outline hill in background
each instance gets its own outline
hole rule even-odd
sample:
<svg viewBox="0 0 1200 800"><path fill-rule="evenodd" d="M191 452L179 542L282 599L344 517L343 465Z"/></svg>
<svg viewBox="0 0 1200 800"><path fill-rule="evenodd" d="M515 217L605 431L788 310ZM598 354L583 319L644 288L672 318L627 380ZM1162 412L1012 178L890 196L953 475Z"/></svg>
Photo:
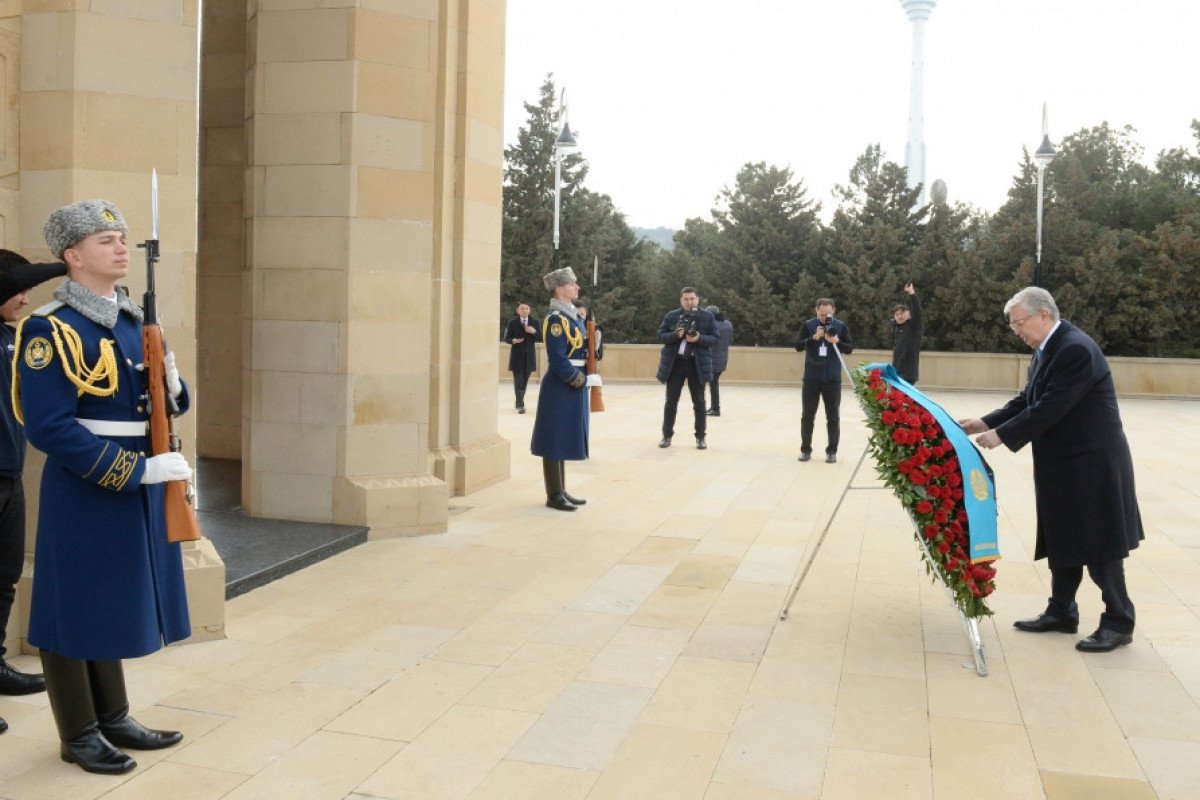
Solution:
<svg viewBox="0 0 1200 800"><path fill-rule="evenodd" d="M665 251L671 252L674 246L673 239L675 230L665 227L647 228L631 227L631 229L637 238L653 242Z"/></svg>

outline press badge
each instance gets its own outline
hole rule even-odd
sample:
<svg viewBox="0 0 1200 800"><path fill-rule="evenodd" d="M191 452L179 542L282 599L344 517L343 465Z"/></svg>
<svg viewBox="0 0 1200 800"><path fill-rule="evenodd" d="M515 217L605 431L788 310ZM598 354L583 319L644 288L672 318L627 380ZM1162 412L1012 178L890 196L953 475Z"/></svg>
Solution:
<svg viewBox="0 0 1200 800"><path fill-rule="evenodd" d="M827 344L822 343L819 348L818 352L820 357L827 357Z"/></svg>

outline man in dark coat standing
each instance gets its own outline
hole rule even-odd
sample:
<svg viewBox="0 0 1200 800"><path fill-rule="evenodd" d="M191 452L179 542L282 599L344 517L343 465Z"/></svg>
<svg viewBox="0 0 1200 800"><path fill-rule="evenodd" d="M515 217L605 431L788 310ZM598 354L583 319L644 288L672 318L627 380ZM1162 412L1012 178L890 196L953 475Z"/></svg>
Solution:
<svg viewBox="0 0 1200 800"><path fill-rule="evenodd" d="M0 400L0 695L22 695L44 691L46 685L41 675L20 672L5 661L7 626L23 567L26 520L22 475L26 448L24 432L14 415L11 399L7 396ZM32 264L20 254L7 250L0 250L0 386L11 387L12 360L15 346L15 333L11 325L17 321L28 302L28 293L31 288L49 279L67 274L65 263ZM7 729L7 723L0 717L0 734Z"/></svg>
<svg viewBox="0 0 1200 800"><path fill-rule="evenodd" d="M1002 444L1014 452L1032 442L1037 515L1036 559L1048 558L1053 589L1045 612L1036 618L1016 621L1013 625L1024 632L1077 632L1078 610L1075 597L1084 569L1100 589L1105 606L1098 629L1075 646L1084 652L1107 652L1131 642L1136 612L1125 587L1124 560L1144 537L1135 491L1132 457L1122 427L1112 375L1100 347L1086 334L1061 318L1051 294L1040 287L1026 287L1005 305L1010 327L1034 352L1025 389L1005 406L979 419L959 420L966 432L982 434L975 439L981 447L992 448Z"/></svg>
<svg viewBox="0 0 1200 800"><path fill-rule="evenodd" d="M667 312L658 330L658 339L663 345L656 379L667 385L660 449L670 447L674 433L678 404L684 382L688 385L694 413L694 428L697 449L706 449L706 431L705 384L713 379L712 349L719 341L714 316L699 307L699 298L695 288L685 287L681 290L680 308Z"/></svg>
<svg viewBox="0 0 1200 800"><path fill-rule="evenodd" d="M524 398L530 374L537 371L536 344L541 339L539 319L531 316L529 304L523 301L516 306L516 316L508 322L504 338L511 346L508 369L513 375L516 409L519 414L525 414Z"/></svg>
<svg viewBox="0 0 1200 800"><path fill-rule="evenodd" d="M850 354L854 348L848 326L834 316L836 308L832 298L818 298L815 308L816 316L806 321L798 333L794 348L805 353L802 388L801 449L798 461L805 462L810 460L816 411L819 403L824 402L827 431L826 463L835 463L840 439L840 407L842 371L841 362L834 348L844 354Z"/></svg>
<svg viewBox="0 0 1200 800"><path fill-rule="evenodd" d="M567 493L565 485L565 460L587 460L589 453L589 387L600 384L600 375L586 375L587 332L572 303L580 291L572 269L562 268L545 275L542 282L553 294L548 312L542 323L542 338L546 346L547 367L540 386L531 446L532 454L543 458L543 472L547 498L546 506L561 511L574 511L587 501Z"/></svg>
<svg viewBox="0 0 1200 800"><path fill-rule="evenodd" d="M718 336L718 343L713 349L713 378L709 384L711 397L710 407L707 412L707 416L721 416L720 403L719 378L728 367L729 352L734 336L734 326L727 318L726 314L717 306L709 306L704 309L713 315Z"/></svg>
<svg viewBox="0 0 1200 800"><path fill-rule="evenodd" d="M924 320L921 302L912 283L905 283L904 291L910 296L909 302L896 304L893 309L893 319L895 324L893 357L892 362L899 376L913 385L917 383L919 375L919 361Z"/></svg>

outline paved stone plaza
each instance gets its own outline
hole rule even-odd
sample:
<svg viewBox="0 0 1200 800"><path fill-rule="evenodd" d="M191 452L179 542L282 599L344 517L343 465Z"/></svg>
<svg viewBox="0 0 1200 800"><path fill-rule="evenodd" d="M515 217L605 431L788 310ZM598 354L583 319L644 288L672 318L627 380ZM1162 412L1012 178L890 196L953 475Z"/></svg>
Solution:
<svg viewBox="0 0 1200 800"><path fill-rule="evenodd" d="M785 623L777 619L793 580L852 474L865 439L860 413L848 392L843 401L843 439L839 464L798 463L799 388L726 386L722 418L710 419L707 452L692 447L689 411L682 408L674 448L659 450L662 390L656 383L605 386L608 413L593 416L592 461L567 466L568 488L590 503L573 515L544 509L540 463L526 454L534 416L511 412L511 386L501 384L499 431L513 442L512 479L465 497L453 497L448 534L372 541L229 602L227 640L175 647L127 665L134 711L141 721L186 732L182 746L136 755L140 768L122 778L89 775L60 761L46 696L0 698L0 713L13 727L0 738L0 796L6 800L113 798L233 799L682 798L769 800L776 798L1192 798L1200 796L1200 425L1200 401L1124 400L1121 406L1135 460L1147 541L1128 561L1128 580L1140 618L1133 645L1108 655L1081 655L1069 635L1016 633L1011 622L1042 610L1049 580L1043 563L1031 563L1033 511L1030 454L991 451L998 484L1002 553L992 618L981 625L991 675L977 677L958 621L944 593L924 577L907 519L890 493L875 489L851 490ZM1001 404L1003 395L933 392L953 415L976 416ZM1084 636L1099 618L1099 597L1086 579L1080 593ZM869 462L855 485L873 485ZM36 657L19 656L17 666L36 669ZM825 446L820 418L814 445Z"/></svg>

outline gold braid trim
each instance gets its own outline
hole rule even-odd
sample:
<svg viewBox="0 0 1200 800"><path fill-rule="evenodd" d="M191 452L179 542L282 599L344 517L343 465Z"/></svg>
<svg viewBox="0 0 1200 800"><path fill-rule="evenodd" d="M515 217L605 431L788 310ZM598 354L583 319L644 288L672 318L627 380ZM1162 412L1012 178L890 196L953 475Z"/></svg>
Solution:
<svg viewBox="0 0 1200 800"><path fill-rule="evenodd" d="M11 367L12 379L10 389L10 398L15 418L19 424L24 425L24 419L19 397L19 372L18 367L21 354L21 342L23 326L29 317L24 317L17 323L14 344L14 349Z"/></svg>
<svg viewBox="0 0 1200 800"><path fill-rule="evenodd" d="M543 320L543 341L547 340L547 333L552 317L557 316L562 318L562 328L564 333L564 337L570 347L568 357L576 351L582 348L584 340L584 336L582 328L572 336L572 329L567 319L559 312L555 311L547 315Z"/></svg>
<svg viewBox="0 0 1200 800"><path fill-rule="evenodd" d="M106 338L99 340L99 357L94 367L89 368L83 361L83 344L77 332L69 325L52 316L47 318L51 325L53 341L62 359L64 373L76 387L79 395L88 394L100 397L114 396L118 389L118 369L112 341ZM76 370L72 372L71 361L76 365ZM71 357L70 362L67 357L69 351ZM108 385L99 385L105 381Z"/></svg>
<svg viewBox="0 0 1200 800"><path fill-rule="evenodd" d="M52 316L46 316L46 320L50 323L52 338L63 365L63 372L76 388L78 397L86 394L102 397L114 396L118 390L119 373L112 341L106 338L99 341L99 356L95 365L89 369L83 361L83 344L77 332L71 326ZM23 412L20 403L19 378L18 366L22 348L21 343L23 328L28 316L18 323L14 344L13 373L11 396L15 416L20 424L24 424ZM72 364L77 365L73 371Z"/></svg>

